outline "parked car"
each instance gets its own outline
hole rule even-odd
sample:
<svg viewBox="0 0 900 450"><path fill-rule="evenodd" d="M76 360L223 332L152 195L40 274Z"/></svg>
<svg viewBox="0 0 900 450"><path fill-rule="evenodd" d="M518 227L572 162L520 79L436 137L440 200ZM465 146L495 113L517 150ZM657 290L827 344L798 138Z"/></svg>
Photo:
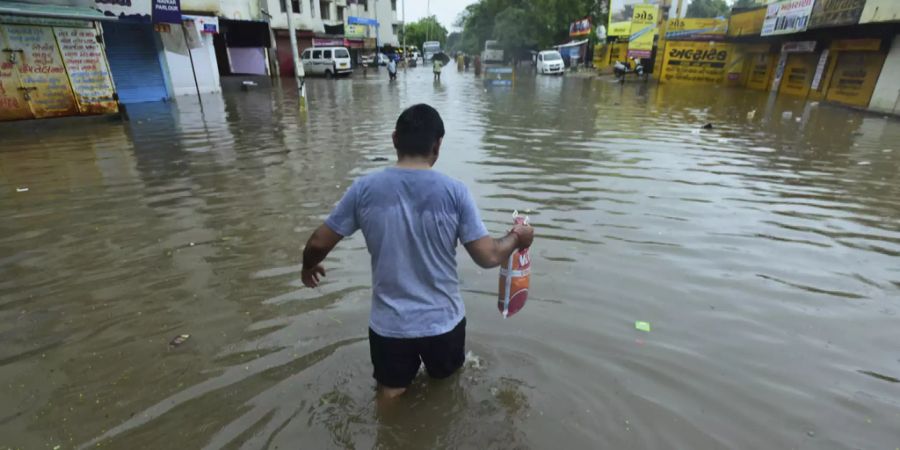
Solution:
<svg viewBox="0 0 900 450"><path fill-rule="evenodd" d="M353 70L351 66L350 53L345 47L313 47L303 51L301 58L304 70L307 75L323 75L327 78L331 78L335 76L351 74Z"/></svg>
<svg viewBox="0 0 900 450"><path fill-rule="evenodd" d="M565 70L565 67L563 59L560 53L555 50L546 50L538 53L537 56L536 65L537 73L542 74L564 74Z"/></svg>

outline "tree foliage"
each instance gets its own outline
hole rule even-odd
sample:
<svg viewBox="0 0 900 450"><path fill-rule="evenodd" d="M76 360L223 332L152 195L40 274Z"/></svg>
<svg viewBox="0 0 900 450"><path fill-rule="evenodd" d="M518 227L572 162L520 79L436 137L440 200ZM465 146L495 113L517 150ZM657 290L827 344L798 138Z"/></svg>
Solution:
<svg viewBox="0 0 900 450"><path fill-rule="evenodd" d="M756 0L737 0L731 5L735 8L748 8L753 7L760 6L760 3Z"/></svg>
<svg viewBox="0 0 900 450"><path fill-rule="evenodd" d="M595 24L606 22L606 16L600 14L602 2L594 0L481 0L466 7L455 24L463 29L461 47L465 52L476 53L482 51L485 40L496 39L507 51L518 52L530 49L543 49L569 40L568 31L570 22L589 16Z"/></svg>
<svg viewBox="0 0 900 450"><path fill-rule="evenodd" d="M422 44L426 41L439 41L443 48L447 41L448 32L446 28L440 24L436 17L433 15L414 22L408 23L405 27L401 28L399 39L402 44L405 35L407 45L414 45L422 50Z"/></svg>
<svg viewBox="0 0 900 450"><path fill-rule="evenodd" d="M730 12L730 8L724 0L693 0L688 6L685 17L690 18L713 18L721 16L727 16Z"/></svg>

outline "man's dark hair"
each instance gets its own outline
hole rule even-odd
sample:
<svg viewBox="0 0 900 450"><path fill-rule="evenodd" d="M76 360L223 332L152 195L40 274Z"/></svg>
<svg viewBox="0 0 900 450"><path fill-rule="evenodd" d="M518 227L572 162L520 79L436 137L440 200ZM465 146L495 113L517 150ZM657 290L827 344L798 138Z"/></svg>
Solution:
<svg viewBox="0 0 900 450"><path fill-rule="evenodd" d="M416 104L403 111L397 120L395 129L396 133L396 147L399 154L405 156L427 156L431 154L434 144L445 135L444 124L437 110L426 104Z"/></svg>

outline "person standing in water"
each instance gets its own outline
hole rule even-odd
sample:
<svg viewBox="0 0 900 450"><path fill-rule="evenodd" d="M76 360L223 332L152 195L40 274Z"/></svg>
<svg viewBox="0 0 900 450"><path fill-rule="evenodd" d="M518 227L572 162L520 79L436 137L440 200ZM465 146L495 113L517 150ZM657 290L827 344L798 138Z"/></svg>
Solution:
<svg viewBox="0 0 900 450"><path fill-rule="evenodd" d="M389 81L392 81L396 79L397 75L397 64L395 60L396 59L391 58L387 64L387 68L389 76Z"/></svg>
<svg viewBox="0 0 900 450"><path fill-rule="evenodd" d="M449 377L461 367L465 359L465 307L460 293L455 250L460 242L477 265L485 268L497 267L509 258L513 251L531 247L534 229L527 225L516 225L502 238L492 238L485 227L472 195L465 184L431 169L440 155L445 129L439 113L429 105L418 104L405 109L397 120L392 137L398 158L396 166L358 178L349 188L324 223L318 227L309 239L304 250L301 276L304 286L316 288L326 273L321 263L341 240L361 229L371 258L372 299L368 336L373 373L381 400L395 398L406 391L424 362L428 376L439 379Z"/></svg>
<svg viewBox="0 0 900 450"><path fill-rule="evenodd" d="M434 80L436 81L440 81L442 67L443 65L442 61L438 58L437 57L433 58L433 68Z"/></svg>

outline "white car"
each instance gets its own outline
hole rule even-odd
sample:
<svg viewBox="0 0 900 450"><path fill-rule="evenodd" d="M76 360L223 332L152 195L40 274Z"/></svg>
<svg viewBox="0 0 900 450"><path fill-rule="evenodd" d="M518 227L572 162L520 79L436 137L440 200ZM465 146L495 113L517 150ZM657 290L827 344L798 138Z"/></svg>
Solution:
<svg viewBox="0 0 900 450"><path fill-rule="evenodd" d="M561 54L555 50L546 50L538 53L536 62L537 72L541 74L564 74L565 70L565 65Z"/></svg>
<svg viewBox="0 0 900 450"><path fill-rule="evenodd" d="M353 71L349 51L344 47L314 47L305 49L301 55L301 59L306 75L323 75L327 78L345 74L350 75Z"/></svg>

